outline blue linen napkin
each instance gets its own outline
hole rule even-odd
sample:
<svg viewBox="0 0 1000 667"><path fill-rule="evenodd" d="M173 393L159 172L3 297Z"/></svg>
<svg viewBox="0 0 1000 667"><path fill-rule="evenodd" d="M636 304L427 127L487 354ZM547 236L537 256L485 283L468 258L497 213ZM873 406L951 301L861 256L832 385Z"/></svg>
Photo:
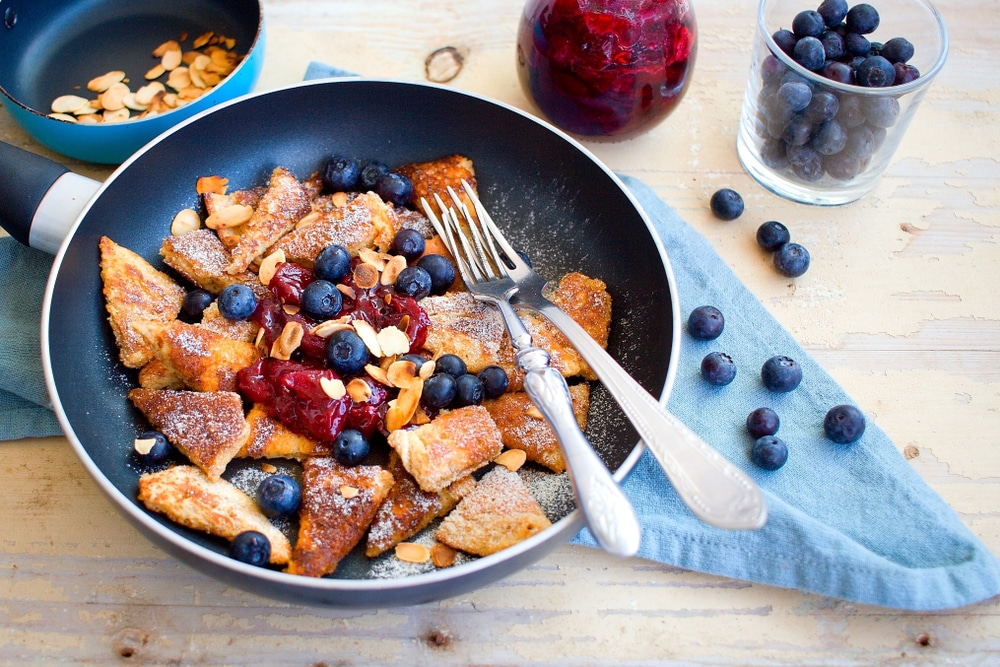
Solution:
<svg viewBox="0 0 1000 667"><path fill-rule="evenodd" d="M709 243L640 180L621 177L648 214L670 255L683 315L697 305L714 304L726 315L726 328L719 340L704 342L683 334L678 376L669 403L670 410L762 486L770 509L767 525L759 531L728 531L710 527L697 520L680 500L652 457L646 452L624 485L643 526L643 539L639 555L650 560L737 579L802 590L861 603L911 610L935 610L964 606L1000 594L1000 563L907 463L890 439L869 419L864 437L852 446L836 445L822 435L822 420L828 407L852 401L831 377L818 366L728 268ZM21 344L0 346L0 440L59 433L60 429L49 411L39 360L39 309L51 258L3 237L0 250L0 341L18 340ZM743 427L747 413L760 406L772 406L782 418L780 435L790 446L789 460L783 468L767 473L749 461L750 438ZM764 389L759 380L759 366L775 353L793 357L803 367L804 383L790 394L775 394ZM700 359L716 348L734 354L739 368L735 382L725 387L712 387L700 379ZM313 62L304 77L310 79L350 74ZM596 547L586 528L572 541Z"/></svg>

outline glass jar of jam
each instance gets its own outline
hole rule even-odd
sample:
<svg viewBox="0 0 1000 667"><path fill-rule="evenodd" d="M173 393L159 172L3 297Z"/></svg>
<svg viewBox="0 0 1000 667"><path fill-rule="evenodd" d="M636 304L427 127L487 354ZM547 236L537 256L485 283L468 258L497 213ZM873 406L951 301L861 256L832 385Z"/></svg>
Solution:
<svg viewBox="0 0 1000 667"><path fill-rule="evenodd" d="M694 14L689 0L527 0L518 30L517 64L521 86L548 119L570 133L596 138L624 139L650 128L667 116L681 100L689 83L696 52L696 30Z"/></svg>

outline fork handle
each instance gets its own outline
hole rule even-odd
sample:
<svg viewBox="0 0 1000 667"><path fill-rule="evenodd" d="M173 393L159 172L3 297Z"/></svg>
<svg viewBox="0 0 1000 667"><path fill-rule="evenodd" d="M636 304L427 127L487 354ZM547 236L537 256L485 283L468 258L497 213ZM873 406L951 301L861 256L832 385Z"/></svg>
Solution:
<svg viewBox="0 0 1000 667"><path fill-rule="evenodd" d="M681 498L696 516L712 526L730 529L756 529L763 526L767 517L766 503L759 488L743 473L664 408L609 355L580 325L554 304L547 300L532 299L531 303L522 301L518 304L536 310L546 317L564 334L616 400L662 468Z"/></svg>
<svg viewBox="0 0 1000 667"><path fill-rule="evenodd" d="M638 550L641 538L641 529L631 503L589 443L576 420L568 387L562 375L549 365L549 354L538 347L525 347L516 354L519 366L525 371L524 389L553 429L562 448L572 486L591 533L605 551L618 556L633 556Z"/></svg>

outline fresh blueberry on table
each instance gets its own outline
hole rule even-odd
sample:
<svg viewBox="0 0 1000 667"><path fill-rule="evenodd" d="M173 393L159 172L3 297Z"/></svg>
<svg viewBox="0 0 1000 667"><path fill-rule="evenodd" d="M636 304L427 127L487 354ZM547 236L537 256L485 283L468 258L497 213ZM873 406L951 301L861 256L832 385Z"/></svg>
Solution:
<svg viewBox="0 0 1000 667"><path fill-rule="evenodd" d="M369 359L369 351L362 339L353 329L343 329L333 333L328 339L325 348L325 354L326 360L331 369L341 376L357 374L363 370Z"/></svg>
<svg viewBox="0 0 1000 667"><path fill-rule="evenodd" d="M715 192L712 196L710 202L710 207L714 215L721 220L730 221L739 217L744 212L744 202L740 194L734 190L729 188L724 188Z"/></svg>
<svg viewBox="0 0 1000 667"><path fill-rule="evenodd" d="M272 518L277 518L289 516L298 510L301 502L301 488L296 480L285 474L273 474L264 479L258 486L256 496L257 504L265 515Z"/></svg>
<svg viewBox="0 0 1000 667"><path fill-rule="evenodd" d="M211 293L204 289L200 288L196 288L187 292L183 301L179 315L179 319L188 323L196 323L200 321L204 312L211 304L215 298Z"/></svg>
<svg viewBox="0 0 1000 667"><path fill-rule="evenodd" d="M695 338L701 340L713 340L719 337L723 331L725 322L723 314L718 308L708 305L704 305L693 309L689 315L688 322L688 329L690 334Z"/></svg>
<svg viewBox="0 0 1000 667"><path fill-rule="evenodd" d="M800 365L789 357L782 355L770 357L761 367L761 378L765 387L772 391L785 393L792 391L798 387L802 379L802 370Z"/></svg>
<svg viewBox="0 0 1000 667"><path fill-rule="evenodd" d="M403 207L408 203L413 194L413 184L409 178L401 174L394 172L380 176L375 183L374 191L383 201L388 202L397 207Z"/></svg>
<svg viewBox="0 0 1000 667"><path fill-rule="evenodd" d="M300 298L300 308L305 315L318 321L322 321L334 318L340 313L343 303L341 294L334 284L325 280L313 280L303 291Z"/></svg>
<svg viewBox="0 0 1000 667"><path fill-rule="evenodd" d="M454 282L456 277L455 268L452 262L447 258L441 255L431 253L423 256L417 261L416 265L426 271L431 276L431 295L443 295Z"/></svg>
<svg viewBox="0 0 1000 667"><path fill-rule="evenodd" d="M255 566L264 566L269 563L271 552L271 546L267 537L260 532L251 530L239 533L232 541L229 547L229 556L234 559Z"/></svg>
<svg viewBox="0 0 1000 667"><path fill-rule="evenodd" d="M153 466L161 463L167 459L173 451L173 447L162 432L154 431L146 431L139 436L134 442L133 447L134 453L139 462L147 466Z"/></svg>
<svg viewBox="0 0 1000 667"><path fill-rule="evenodd" d="M773 435L779 430L780 420L777 414L773 409L765 407L761 407L750 412L746 420L746 427L749 434L755 438L760 438L764 436Z"/></svg>
<svg viewBox="0 0 1000 667"><path fill-rule="evenodd" d="M241 284L236 284L225 287L218 297L218 306L220 314L225 318L234 321L242 321L250 318L257 306L256 298L250 288Z"/></svg>
<svg viewBox="0 0 1000 667"><path fill-rule="evenodd" d="M485 398L493 399L497 398L505 393L509 384L509 379L505 370L501 367L497 365L491 365L482 369L477 375L483 384L485 394Z"/></svg>
<svg viewBox="0 0 1000 667"><path fill-rule="evenodd" d="M390 252L395 255L401 255L410 263L416 261L424 252L426 246L424 236L414 229L404 228L396 234L390 247Z"/></svg>
<svg viewBox="0 0 1000 667"><path fill-rule="evenodd" d="M405 267L398 275L395 284L396 292L419 300L427 296L431 293L432 285L432 279L429 273L418 265Z"/></svg>
<svg viewBox="0 0 1000 667"><path fill-rule="evenodd" d="M481 379L476 375L469 373L459 376L456 380L456 393L452 404L458 407L462 407L481 404L485 397L485 388Z"/></svg>
<svg viewBox="0 0 1000 667"><path fill-rule="evenodd" d="M857 441L863 435L865 428L865 419L863 413L853 405L846 404L835 406L828 411L824 419L824 432L828 438L839 444L849 444Z"/></svg>
<svg viewBox="0 0 1000 667"><path fill-rule="evenodd" d="M368 455L370 451L370 443L359 430L352 429L343 429L334 440L333 447L334 458L344 466L353 467L359 465Z"/></svg>
<svg viewBox="0 0 1000 667"><path fill-rule="evenodd" d="M448 373L436 373L425 381L423 390L421 396L421 402L425 405L432 408L444 408L450 405L456 396L457 390L457 385L455 377Z"/></svg>
<svg viewBox="0 0 1000 667"><path fill-rule="evenodd" d="M765 470L772 471L779 469L786 463L788 456L788 452L787 447L784 441L777 437L772 435L768 435L759 438L754 442L751 452L751 459L756 465Z"/></svg>
<svg viewBox="0 0 1000 667"><path fill-rule="evenodd" d="M466 363L458 355L447 353L438 357L436 361L435 372L448 374L457 379L468 372Z"/></svg>
<svg viewBox="0 0 1000 667"><path fill-rule="evenodd" d="M807 249L797 243L791 242L784 244L775 251L773 263L777 271L785 276L793 278L801 276L808 270L810 263L810 255Z"/></svg>
<svg viewBox="0 0 1000 667"><path fill-rule="evenodd" d="M347 249L340 245L334 244L324 248L317 256L313 266L314 275L318 278L334 283L341 281L350 272L351 258Z"/></svg>
<svg viewBox="0 0 1000 667"><path fill-rule="evenodd" d="M875 8L868 4L863 3L852 6L846 15L846 26L849 32L861 34L869 34L875 32L880 23L880 18L879 14Z"/></svg>
<svg viewBox="0 0 1000 667"><path fill-rule="evenodd" d="M759 246L766 251L771 252L775 251L790 240L790 233L787 227L781 222L772 220L765 222L759 226L756 235L756 239Z"/></svg>
<svg viewBox="0 0 1000 667"><path fill-rule="evenodd" d="M704 379L712 385L723 386L730 384L735 378L737 370L735 363L730 355L722 352L712 352L705 356L701 363L701 374Z"/></svg>
<svg viewBox="0 0 1000 667"><path fill-rule="evenodd" d="M345 156L338 155L329 159L324 166L322 176L322 181L325 189L329 192L353 191L357 188L360 174L360 168L357 161Z"/></svg>

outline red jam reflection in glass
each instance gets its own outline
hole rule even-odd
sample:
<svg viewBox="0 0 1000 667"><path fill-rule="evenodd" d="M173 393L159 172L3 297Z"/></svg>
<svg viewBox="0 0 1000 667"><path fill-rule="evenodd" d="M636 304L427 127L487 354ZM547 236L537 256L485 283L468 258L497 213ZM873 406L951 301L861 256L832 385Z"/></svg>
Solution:
<svg viewBox="0 0 1000 667"><path fill-rule="evenodd" d="M571 133L596 137L606 136L622 139L649 128L667 116L682 98L688 84L696 53L696 32L694 14L688 0L528 0L519 26L517 55L519 78L525 91L552 122Z"/></svg>

